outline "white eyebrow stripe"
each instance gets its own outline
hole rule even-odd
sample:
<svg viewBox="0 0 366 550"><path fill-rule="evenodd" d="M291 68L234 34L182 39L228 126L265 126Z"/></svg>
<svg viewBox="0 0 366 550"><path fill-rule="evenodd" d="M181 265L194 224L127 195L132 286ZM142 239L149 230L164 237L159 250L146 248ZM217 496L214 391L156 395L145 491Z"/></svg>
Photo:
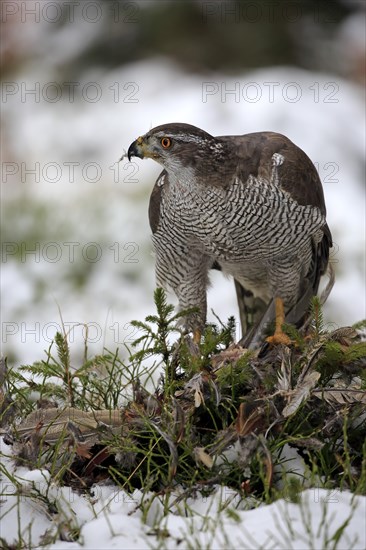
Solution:
<svg viewBox="0 0 366 550"><path fill-rule="evenodd" d="M206 142L205 138L204 138L190 134L181 134L165 132L160 132L156 133L157 138L158 137L169 137L173 139L177 139L182 141L189 142L201 143Z"/></svg>

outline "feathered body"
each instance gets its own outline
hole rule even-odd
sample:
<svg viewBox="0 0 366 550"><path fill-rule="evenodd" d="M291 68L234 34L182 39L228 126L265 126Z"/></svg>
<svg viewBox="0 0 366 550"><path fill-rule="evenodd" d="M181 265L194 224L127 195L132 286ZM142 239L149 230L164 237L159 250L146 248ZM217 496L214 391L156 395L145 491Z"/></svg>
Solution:
<svg viewBox="0 0 366 550"><path fill-rule="evenodd" d="M239 298L241 286L267 305L274 298L281 298L287 311L296 306L304 293L316 294L321 276L327 268L331 235L326 222L326 212L322 187L317 171L305 153L282 134L263 132L237 136L224 136L214 137L199 129L189 125L174 123L155 128L129 146L129 155L154 158L164 167L154 187L150 200L149 215L156 255L156 274L158 286L172 289L178 297L181 308L199 307L200 313L187 320L188 328L202 327L206 318L206 295L209 269L215 267L235 278Z"/></svg>

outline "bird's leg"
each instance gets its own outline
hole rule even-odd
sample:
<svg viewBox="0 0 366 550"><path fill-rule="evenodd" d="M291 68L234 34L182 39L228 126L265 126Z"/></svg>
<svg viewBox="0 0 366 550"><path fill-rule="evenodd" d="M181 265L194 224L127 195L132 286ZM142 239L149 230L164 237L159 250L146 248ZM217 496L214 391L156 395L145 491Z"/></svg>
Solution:
<svg viewBox="0 0 366 550"><path fill-rule="evenodd" d="M196 328L193 333L193 342L198 345L199 344L200 344L202 332L201 331L199 328Z"/></svg>
<svg viewBox="0 0 366 550"><path fill-rule="evenodd" d="M285 320L284 306L282 298L276 297L275 300L275 330L274 335L267 338L266 341L273 345L280 344L291 345L291 339L282 331L282 326Z"/></svg>

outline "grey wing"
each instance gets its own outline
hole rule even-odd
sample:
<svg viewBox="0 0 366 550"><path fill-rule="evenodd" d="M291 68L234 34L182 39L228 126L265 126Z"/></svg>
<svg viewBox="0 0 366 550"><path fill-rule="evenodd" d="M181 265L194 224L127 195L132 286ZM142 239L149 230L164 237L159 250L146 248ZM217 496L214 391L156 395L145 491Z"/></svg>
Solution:
<svg viewBox="0 0 366 550"><path fill-rule="evenodd" d="M161 204L162 190L164 184L167 180L167 173L164 169L160 174L156 181L151 194L150 199L148 212L150 225L153 235L157 230L159 225Z"/></svg>
<svg viewBox="0 0 366 550"><path fill-rule="evenodd" d="M314 165L305 153L285 136L272 132L260 132L241 136L225 136L220 139L229 141L236 149L239 160L238 170L242 181L247 181L250 175L268 181L272 178L273 162L273 156L276 152L284 157L284 162L277 167L278 184L300 205L309 205L317 207L325 217L326 213L324 197L321 181ZM301 294L297 303L288 314L287 321L299 326L303 323L311 297L317 293L321 276L326 273L329 259L329 251L332 245L332 235L326 222L321 229L322 235L319 241L313 241L312 261L308 272L304 280ZM259 324L263 328L265 323L273 318L273 303L268 304L267 312L263 302L256 304L249 292L239 283L235 281L236 290L242 326L244 336L250 325L256 324L262 312L263 316ZM256 332L258 339L258 326ZM249 344L248 338L245 343Z"/></svg>
<svg viewBox="0 0 366 550"><path fill-rule="evenodd" d="M299 205L309 205L317 207L325 217L326 211L323 189L318 173L314 165L306 153L285 136L274 132L259 132L240 136L226 136L222 139L229 140L235 145L240 162L239 169L242 181L246 181L250 175L269 181L273 166L272 157L276 152L284 157L284 163L277 168L280 185ZM325 223L322 228L323 235L320 241L314 248L310 277L315 294L318 289L320 277L327 271L329 256L329 250L332 246L332 238L329 226Z"/></svg>

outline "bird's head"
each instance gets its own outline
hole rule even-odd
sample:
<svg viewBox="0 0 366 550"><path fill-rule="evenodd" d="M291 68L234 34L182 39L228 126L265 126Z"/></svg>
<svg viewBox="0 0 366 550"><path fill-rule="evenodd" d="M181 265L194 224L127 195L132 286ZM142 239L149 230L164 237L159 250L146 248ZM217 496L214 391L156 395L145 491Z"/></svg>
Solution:
<svg viewBox="0 0 366 550"><path fill-rule="evenodd" d="M178 123L172 123L155 127L144 135L139 137L130 145L127 155L130 161L133 156L141 158L151 158L163 166L166 170L182 177L182 175L186 169L193 170L198 173L201 171L204 165L213 161L212 156L218 157L222 155L224 146L219 140L206 132L194 126L188 124Z"/></svg>

